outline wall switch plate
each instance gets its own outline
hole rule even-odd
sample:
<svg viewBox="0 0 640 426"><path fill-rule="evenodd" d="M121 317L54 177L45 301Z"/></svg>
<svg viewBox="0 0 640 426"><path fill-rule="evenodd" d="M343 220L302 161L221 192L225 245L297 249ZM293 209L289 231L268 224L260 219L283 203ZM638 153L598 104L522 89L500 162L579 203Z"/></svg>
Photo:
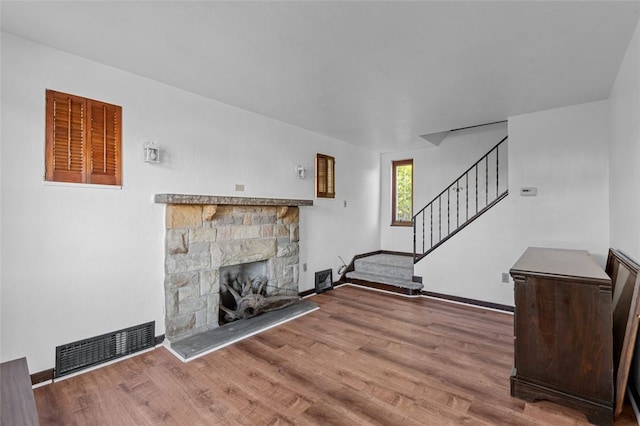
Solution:
<svg viewBox="0 0 640 426"><path fill-rule="evenodd" d="M537 188L535 187L522 187L520 190L520 195L523 196L536 196L537 194Z"/></svg>
<svg viewBox="0 0 640 426"><path fill-rule="evenodd" d="M245 190L245 185L243 184L235 184L235 191L242 192Z"/></svg>
<svg viewBox="0 0 640 426"><path fill-rule="evenodd" d="M306 272L307 270L307 263L303 263L303 272Z"/></svg>
<svg viewBox="0 0 640 426"><path fill-rule="evenodd" d="M502 276L502 283L509 283L509 274L507 273L503 273L501 274Z"/></svg>
<svg viewBox="0 0 640 426"><path fill-rule="evenodd" d="M347 206L347 199L346 201L345 199L343 204L346 209Z"/></svg>

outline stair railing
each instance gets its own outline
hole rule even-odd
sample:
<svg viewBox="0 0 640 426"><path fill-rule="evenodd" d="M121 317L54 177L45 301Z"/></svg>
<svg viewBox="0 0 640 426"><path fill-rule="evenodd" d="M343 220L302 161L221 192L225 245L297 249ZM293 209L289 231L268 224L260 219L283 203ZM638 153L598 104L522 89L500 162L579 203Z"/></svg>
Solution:
<svg viewBox="0 0 640 426"><path fill-rule="evenodd" d="M507 135L486 154L468 169L417 213L412 217L414 237L414 264L419 261L500 201L508 195L507 172Z"/></svg>

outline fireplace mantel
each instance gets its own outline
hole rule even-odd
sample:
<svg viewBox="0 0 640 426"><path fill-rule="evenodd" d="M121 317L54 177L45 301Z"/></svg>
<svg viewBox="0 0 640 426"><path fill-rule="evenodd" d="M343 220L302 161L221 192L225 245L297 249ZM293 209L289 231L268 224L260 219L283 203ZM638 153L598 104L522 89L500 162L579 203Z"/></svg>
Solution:
<svg viewBox="0 0 640 426"><path fill-rule="evenodd" d="M226 205L249 206L281 206L285 207L302 206L313 206L313 200L287 199L248 197L218 196L214 195L170 194L156 194L154 200L156 203L171 204L194 205Z"/></svg>

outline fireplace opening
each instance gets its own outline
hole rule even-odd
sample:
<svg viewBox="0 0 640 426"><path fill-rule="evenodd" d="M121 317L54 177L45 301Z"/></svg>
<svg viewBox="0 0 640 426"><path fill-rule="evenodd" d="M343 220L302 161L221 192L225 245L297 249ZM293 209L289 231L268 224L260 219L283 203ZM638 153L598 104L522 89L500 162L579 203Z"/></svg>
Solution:
<svg viewBox="0 0 640 426"><path fill-rule="evenodd" d="M280 289L275 286L270 285L270 280L268 275L269 261L260 261L222 267L220 269L220 283L219 326L238 320L248 319L263 313L281 309L291 305L301 300L297 292L285 289Z"/></svg>
<svg viewBox="0 0 640 426"><path fill-rule="evenodd" d="M256 308L267 294L268 276L268 268L267 261L259 261L221 267L219 271L220 275L220 293L219 326L240 319L245 319L257 315Z"/></svg>

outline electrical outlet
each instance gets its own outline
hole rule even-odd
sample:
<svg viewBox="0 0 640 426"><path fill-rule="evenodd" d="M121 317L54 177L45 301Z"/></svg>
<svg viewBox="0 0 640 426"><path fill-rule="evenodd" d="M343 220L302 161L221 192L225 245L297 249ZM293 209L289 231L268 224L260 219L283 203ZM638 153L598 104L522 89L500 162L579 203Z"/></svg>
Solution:
<svg viewBox="0 0 640 426"><path fill-rule="evenodd" d="M245 185L243 184L235 184L235 191L241 192L245 190Z"/></svg>
<svg viewBox="0 0 640 426"><path fill-rule="evenodd" d="M307 270L307 263L303 263L303 272L306 272Z"/></svg>
<svg viewBox="0 0 640 426"><path fill-rule="evenodd" d="M347 205L347 200L344 200L344 206L346 209Z"/></svg>
<svg viewBox="0 0 640 426"><path fill-rule="evenodd" d="M504 272L500 275L502 275L502 283L509 283L509 274Z"/></svg>

